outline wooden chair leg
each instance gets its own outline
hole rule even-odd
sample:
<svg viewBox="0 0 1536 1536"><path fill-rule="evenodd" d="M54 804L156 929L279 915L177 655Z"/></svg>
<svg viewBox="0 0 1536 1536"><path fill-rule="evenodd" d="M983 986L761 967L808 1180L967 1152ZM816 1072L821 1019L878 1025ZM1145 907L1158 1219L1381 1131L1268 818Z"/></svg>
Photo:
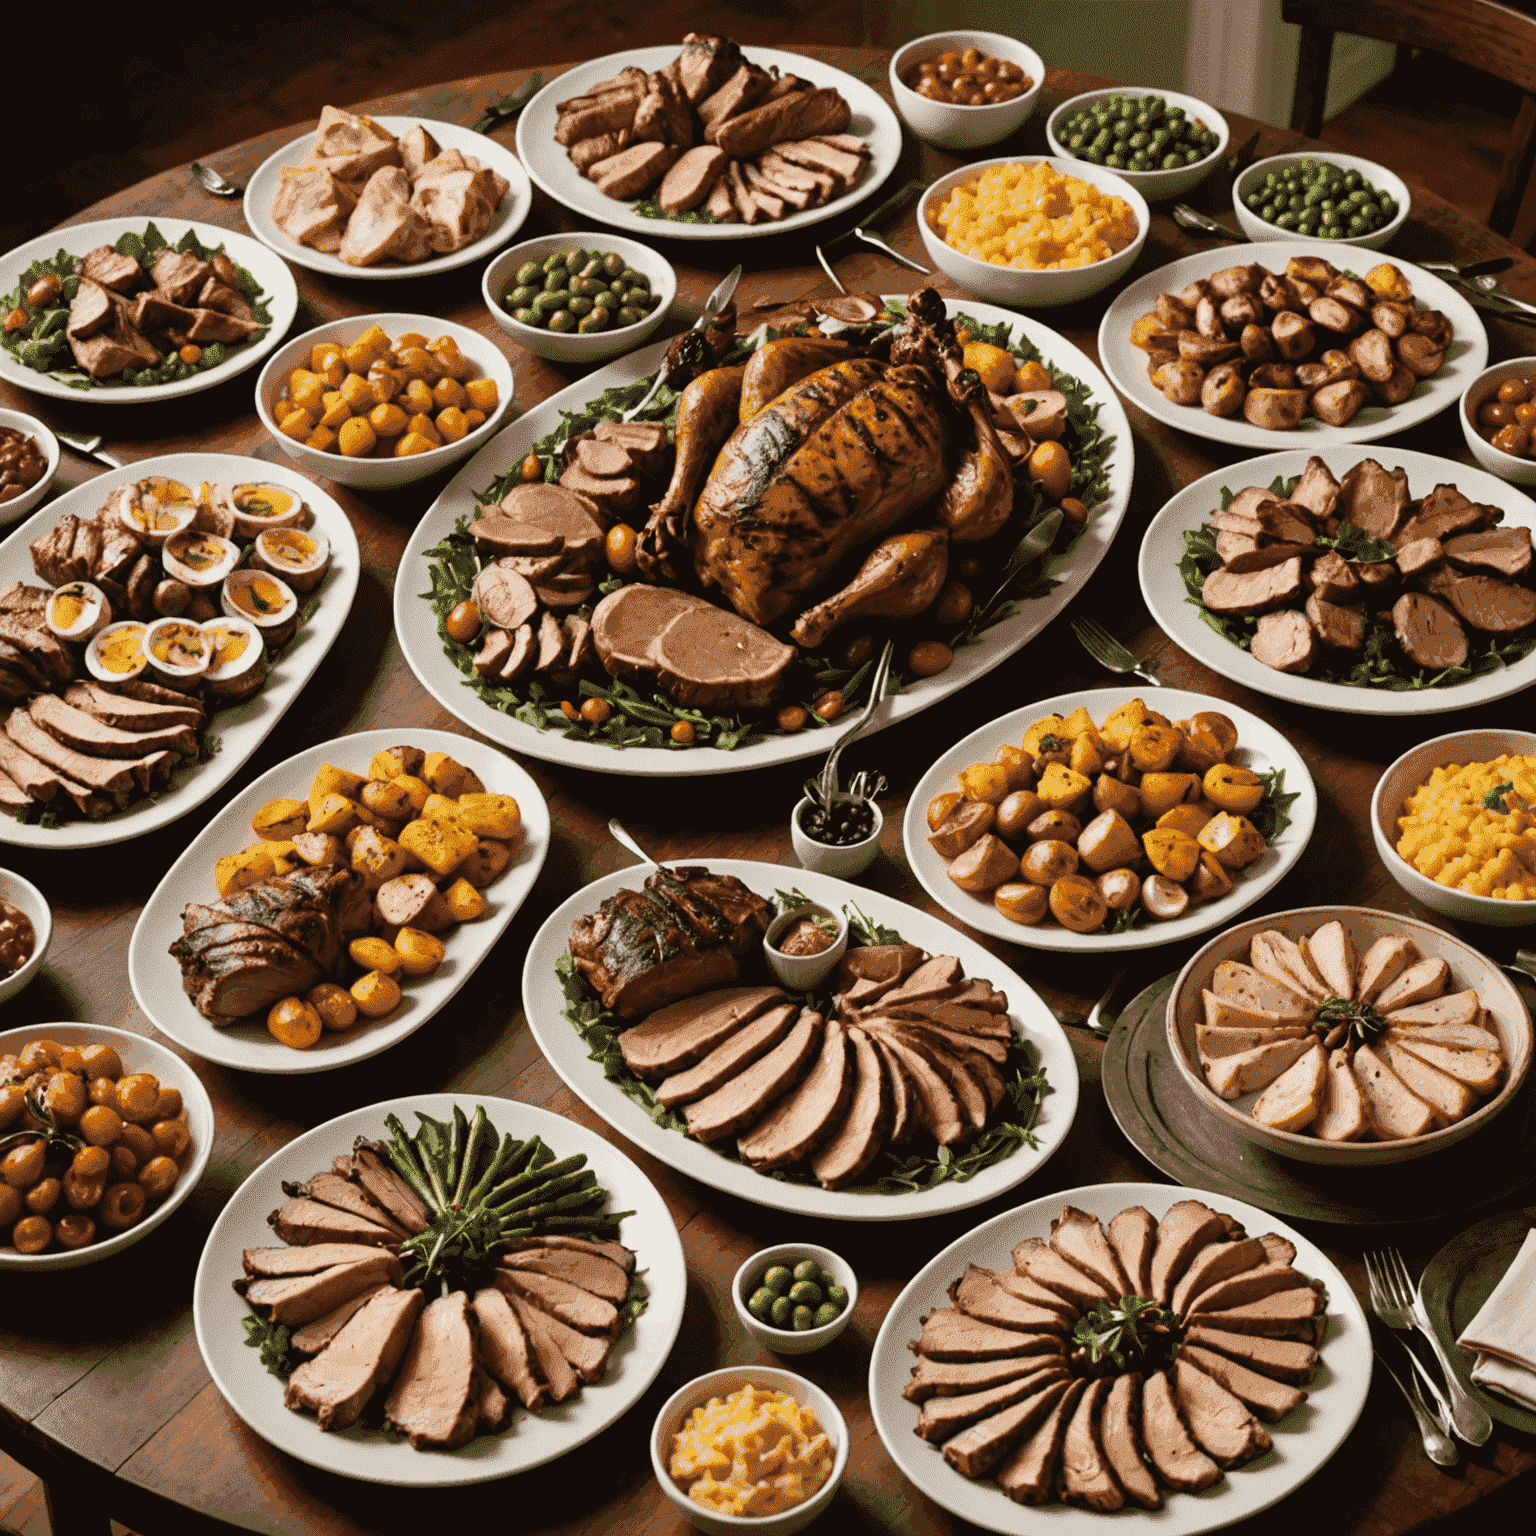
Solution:
<svg viewBox="0 0 1536 1536"><path fill-rule="evenodd" d="M111 1536L111 1521L106 1509L87 1491L72 1486L67 1481L43 1484L44 1493L52 1536Z"/></svg>
<svg viewBox="0 0 1536 1536"><path fill-rule="evenodd" d="M1536 96L1526 92L1513 127L1501 170L1499 186L1489 218L1489 225L1497 234L1509 238L1519 215L1522 201L1536 161Z"/></svg>
<svg viewBox="0 0 1536 1536"><path fill-rule="evenodd" d="M1301 30L1300 50L1290 126L1313 138L1320 137L1323 124L1334 31L1323 27L1303 26Z"/></svg>

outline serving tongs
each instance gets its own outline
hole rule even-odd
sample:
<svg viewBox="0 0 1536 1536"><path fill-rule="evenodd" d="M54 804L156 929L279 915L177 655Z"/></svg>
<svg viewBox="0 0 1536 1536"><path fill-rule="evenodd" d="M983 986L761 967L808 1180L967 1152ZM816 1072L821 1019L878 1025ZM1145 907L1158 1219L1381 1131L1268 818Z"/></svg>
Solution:
<svg viewBox="0 0 1536 1536"><path fill-rule="evenodd" d="M690 379L711 365L716 350L715 339L706 334L729 315L730 323L735 324L731 301L743 270L739 263L717 286L706 301L704 309L690 330L674 338L668 348L652 386L640 402L622 415L620 421L628 422L637 418L663 386L682 379L685 372Z"/></svg>
<svg viewBox="0 0 1536 1536"><path fill-rule="evenodd" d="M819 775L804 782L804 793L814 803L829 811L838 800L863 802L877 797L887 786L884 775L866 769L855 775L846 794L839 792L838 763L843 750L863 733L885 698L889 672L894 652L894 641L888 639L873 670L868 701L858 718L839 738L832 748Z"/></svg>
<svg viewBox="0 0 1536 1536"><path fill-rule="evenodd" d="M500 123L517 115L543 86L542 72L535 70L529 78L511 92L495 101L488 104L481 116L472 124L472 132L485 133Z"/></svg>

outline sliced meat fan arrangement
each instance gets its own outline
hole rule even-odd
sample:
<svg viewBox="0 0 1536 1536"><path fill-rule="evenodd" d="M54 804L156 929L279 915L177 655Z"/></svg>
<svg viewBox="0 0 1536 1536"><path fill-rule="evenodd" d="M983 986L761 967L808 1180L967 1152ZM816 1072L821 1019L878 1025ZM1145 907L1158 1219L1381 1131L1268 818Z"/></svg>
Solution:
<svg viewBox="0 0 1536 1536"><path fill-rule="evenodd" d="M949 1288L950 1304L926 1314L905 1398L923 1405L915 1432L942 1449L945 1461L965 1478L991 1477L1011 1500L1032 1505L1063 1501L1101 1511L1163 1507L1165 1490L1198 1493L1271 1448L1267 1424L1277 1424L1305 1401L1328 1323L1322 1286L1294 1269L1295 1246L1275 1234L1251 1238L1234 1219L1188 1199L1173 1205L1160 1223L1140 1205L1121 1212L1104 1228L1096 1217L1067 1205L1047 1241L1028 1237L1013 1249L1013 1269L996 1272L972 1265Z"/></svg>
<svg viewBox="0 0 1536 1536"><path fill-rule="evenodd" d="M1249 963L1222 961L1201 993L1203 1020L1196 1028L1196 1043L1206 1082L1226 1101L1259 1092L1250 1109L1254 1119L1275 1130L1309 1134L1325 1141L1390 1141L1420 1136L1463 1119L1500 1086L1506 1069L1502 1042L1473 988L1456 989L1450 966L1440 956L1425 956L1407 935L1383 935L1360 955L1347 925L1335 919L1295 942L1277 929L1258 933L1249 944Z"/></svg>
<svg viewBox="0 0 1536 1536"><path fill-rule="evenodd" d="M832 982L836 1005L805 1006L774 985L720 985L742 978L742 962L759 946L773 909L732 876L716 876L699 867L657 871L640 892L622 891L574 926L570 948L573 964L614 1015L643 1020L617 1032L614 1042L627 1070L650 1087L656 1105L681 1117L689 1136L722 1149L732 1144L739 1159L762 1173L799 1169L829 1190L846 1187L868 1172L881 1153L906 1147L925 1132L940 1147L956 1147L986 1130L1010 1098L1004 1071L1016 1041L1006 996L983 980L965 978L961 961L900 942L856 948L841 958Z"/></svg>
<svg viewBox="0 0 1536 1536"><path fill-rule="evenodd" d="M754 66L730 39L689 32L675 62L651 74L632 66L580 96L559 102L555 137L577 169L608 196L625 201L653 194L660 213L674 217L704 210L714 222L770 223L844 195L862 180L870 151L861 137L847 132L851 115L848 103L835 88L815 88L805 80Z"/></svg>
<svg viewBox="0 0 1536 1536"><path fill-rule="evenodd" d="M457 1107L451 1124L426 1117L414 1138L390 1115L388 1142L358 1138L353 1151L301 1183L284 1183L285 1204L268 1218L283 1246L243 1250L243 1275L233 1283L257 1316L246 1320L247 1333L271 1371L287 1377L286 1407L316 1413L321 1430L341 1431L378 1418L418 1450L449 1450L507 1427L516 1405L533 1412L565 1400L605 1375L614 1344L643 1305L644 1290L634 1278L635 1254L613 1238L624 1215L603 1210L608 1198L580 1154L562 1160L539 1139L497 1138L481 1106L471 1122Z"/></svg>

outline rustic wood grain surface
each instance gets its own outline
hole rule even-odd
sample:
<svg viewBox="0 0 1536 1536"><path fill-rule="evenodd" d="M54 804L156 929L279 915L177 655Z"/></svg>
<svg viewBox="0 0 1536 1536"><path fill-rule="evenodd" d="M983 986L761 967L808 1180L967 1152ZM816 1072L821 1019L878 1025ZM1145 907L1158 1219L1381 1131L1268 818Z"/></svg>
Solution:
<svg viewBox="0 0 1536 1536"><path fill-rule="evenodd" d="M527 763L553 813L554 842L539 884L501 942L445 1013L380 1059L310 1077L247 1077L192 1058L218 1112L217 1144L204 1183L161 1230L111 1262L46 1277L0 1274L0 1446L50 1482L56 1531L98 1529L108 1513L141 1531L402 1532L486 1517L544 1531L681 1533L683 1523L654 1486L646 1448L649 1426L663 1399L691 1376L719 1365L770 1360L739 1331L728 1294L733 1269L759 1246L801 1238L826 1243L851 1259L862 1277L859 1311L839 1342L800 1365L837 1399L853 1435L848 1475L823 1525L857 1531L951 1532L962 1525L905 1483L880 1448L865 1396L869 1353L885 1311L924 1258L1006 1206L1078 1184L1158 1177L1117 1130L1099 1087L1100 1044L1069 1026L1085 1092L1065 1148L1016 1194L965 1215L895 1226L806 1222L695 1186L609 1132L542 1060L519 1004L521 958L545 914L592 878L631 862L604 830L614 814L659 858L744 857L791 863L787 821L805 765L712 780L635 781ZM657 1383L627 1417L573 1455L501 1488L427 1493L359 1484L289 1461L243 1426L208 1379L192 1332L190 1286L206 1230L234 1189L278 1146L337 1113L404 1092L449 1090L507 1096L550 1108L606 1134L646 1168L676 1217L689 1263L689 1289L681 1337ZM1071 610L978 685L850 752L844 767L879 766L890 778L882 856L864 878L869 885L934 912L900 852L901 808L939 746L1036 697L1114 684L1075 644L1066 618L1093 615L1160 666L1165 682L1241 703L1289 735L1315 776L1321 801L1317 830L1301 863L1268 898L1269 910L1327 901L1417 911L1373 855L1369 798L1384 765L1424 735L1529 715L1529 699L1422 721L1359 720L1250 695L1165 642L1143 607L1134 572L1140 533L1172 491L1242 456L1148 420L1132 407L1136 481L1122 535ZM153 1033L131 998L125 955L136 916L168 864L239 786L300 749L365 728L459 728L408 671L391 631L391 587L404 542L446 478L367 498L328 484L352 517L363 549L363 581L344 632L306 691L230 790L168 830L99 853L53 854L7 849L4 862L42 887L55 909L54 943L42 976L6 1008L7 1027L75 1019ZM1249 1529L1397 1533L1486 1499L1536 1463L1532 1439L1501 1428L1451 1476L1430 1467L1396 1389L1379 1373L1361 1420L1331 1465ZM0 385L0 400L70 429L101 434L122 458L214 447L287 463L253 414L251 375L189 400L127 410L37 399ZM387 306L437 315L477 328L511 355L522 411L581 375L522 353L496 328L480 302L478 268L388 287L335 282L295 268L301 299L296 329ZM725 246L659 242L680 276L672 329L683 328L730 264L745 263L737 308L828 292L809 233ZM1416 184L1414 211L1392 255L1469 260L1517 251ZM239 207L206 196L182 170L157 176L77 216L189 217L244 231ZM1102 983L1104 966L985 941L1066 1015L1081 1017ZM528 72L471 78L361 106L468 123ZM836 271L849 290L905 291L916 277L876 252L845 244ZM1047 112L1064 97L1108 82L1052 69L1038 111L1007 149L1042 152ZM1316 1224L1308 1228L1364 1295L1362 1246L1383 1236ZM296 131L290 126L210 157L215 168L240 182ZM1108 294L1040 317L1090 353ZM888 95L884 52L808 46L804 51L854 73ZM1137 274L1200 247L1159 210ZM1414 431L1404 445L1470 463L1452 412ZM930 181L960 162L909 138L895 178ZM1415 1271L1465 1221L1396 1230ZM1132 965L1122 998L1187 959L1193 945L1161 951ZM523 236L580 225L539 194ZM1526 332L1490 325L1495 358L1532 351ZM1536 262L1523 256L1503 279L1512 292L1536 299ZM1217 216L1230 211L1226 178L1217 174L1192 199ZM883 231L900 250L922 257L911 211ZM1501 960L1516 946L1509 929L1468 933ZM66 452L59 491L100 472ZM1265 128L1260 155L1299 148L1299 135ZM1233 146L1260 125L1232 118ZM855 220L820 226L824 239Z"/></svg>

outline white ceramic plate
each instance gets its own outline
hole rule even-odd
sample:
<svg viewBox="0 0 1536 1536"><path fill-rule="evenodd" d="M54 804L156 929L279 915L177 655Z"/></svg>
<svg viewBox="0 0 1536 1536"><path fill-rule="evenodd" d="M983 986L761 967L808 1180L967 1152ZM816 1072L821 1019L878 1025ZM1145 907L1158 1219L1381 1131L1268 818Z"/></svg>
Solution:
<svg viewBox="0 0 1536 1536"><path fill-rule="evenodd" d="M140 800L122 812L94 822L76 818L50 831L0 815L0 843L62 851L120 843L166 826L204 802L236 775L291 706L342 631L356 591L360 570L359 548L350 520L340 505L310 479L283 464L269 460L204 453L153 456L101 474L47 504L0 543L0 586L15 580L45 585L33 570L30 541L52 530L63 513L95 514L114 488L158 474L186 483L260 481L284 485L303 498L330 544L331 567L317 594L320 605L274 668L262 690L250 699L212 713L208 730L221 741L220 751L206 762L177 769L156 801Z"/></svg>
<svg viewBox="0 0 1536 1536"><path fill-rule="evenodd" d="M269 156L249 180L243 204L244 216L257 238L286 260L325 275L364 281L388 281L434 274L472 264L498 249L515 235L525 221L531 205L531 186L526 172L515 154L493 139L451 122L402 116L382 116L373 120L398 137L420 123L442 147L473 156L508 180L509 186L487 232L460 250L415 263L388 261L369 267L358 267L294 241L272 220L272 209L280 186L283 167L307 164L313 153L313 131L303 134Z"/></svg>
<svg viewBox="0 0 1536 1536"><path fill-rule="evenodd" d="M1090 1536L1107 1528L1104 1514L1058 1504L1036 1509L1011 1502L991 1480L968 1480L944 1462L941 1449L915 1434L920 1405L900 1397L915 1358L905 1345L921 1333L921 1317L944 1301L945 1289L969 1263L1008 1270L1013 1246L1028 1235L1049 1239L1051 1222L1069 1203L1106 1221L1137 1203L1160 1219L1177 1200L1192 1196L1240 1220L1252 1235L1277 1233L1296 1245L1295 1267L1327 1287L1329 1326L1307 1403L1270 1430L1274 1448L1198 1496L1164 1491L1166 1502L1161 1512L1126 1508L1113 1521L1174 1536L1189 1536L1241 1523L1273 1505L1310 1479L1344 1443L1364 1407L1372 1374L1372 1349L1366 1318L1347 1281L1321 1250L1296 1230L1259 1209L1221 1195L1162 1184L1125 1183L1097 1185L1062 1191L998 1215L946 1247L913 1278L887 1313L871 1357L868 1392L876 1427L887 1452L915 1487L953 1514L989 1531L1028 1536L1044 1528Z"/></svg>
<svg viewBox="0 0 1536 1536"><path fill-rule="evenodd" d="M261 1165L233 1195L212 1228L199 1263L193 1295L194 1324L204 1363L226 1400L248 1426L278 1449L327 1472L395 1486L444 1487L486 1482L540 1466L580 1446L625 1414L643 1395L663 1366L680 1328L688 1278L674 1219L654 1186L634 1162L597 1134L542 1108L490 1096L435 1094L402 1098L351 1111L293 1140ZM458 1103L470 1117L481 1103L496 1130L525 1138L537 1133L562 1156L581 1153L610 1195L610 1209L636 1211L621 1224L620 1239L637 1253L637 1269L650 1291L649 1305L614 1349L606 1377L558 1407L534 1414L517 1407L507 1432L479 1437L452 1452L416 1452L403 1440L363 1426L336 1433L321 1432L315 1416L283 1407L283 1383L269 1374L246 1343L241 1319L253 1314L230 1283L242 1273L242 1250L275 1242L266 1215L281 1201L283 1180L302 1180L351 1150L356 1136L386 1137L385 1116L392 1112L413 1128L416 1110L444 1119Z"/></svg>
<svg viewBox="0 0 1536 1536"><path fill-rule="evenodd" d="M50 1039L62 1045L105 1044L116 1049L128 1072L151 1071L164 1086L180 1088L191 1141L182 1161L182 1171L169 1196L132 1227L77 1250L55 1250L35 1255L22 1255L8 1245L0 1246L0 1270L29 1271L56 1270L80 1267L111 1257L144 1238L171 1215L199 1183L212 1153L216 1118L207 1092L189 1063L156 1041L130 1032L87 1023L51 1022L0 1032L0 1054L15 1053L31 1039Z"/></svg>
<svg viewBox="0 0 1536 1536"><path fill-rule="evenodd" d="M1536 507L1519 489L1476 467L1392 446L1362 448L1313 446L1252 458L1204 476L1172 497L1148 526L1138 555L1141 591L1154 619L1173 640L1205 665L1247 687L1292 703L1362 715L1418 716L1448 712L1503 699L1536 683L1536 651L1507 666L1454 684L1404 691L1349 686L1277 672L1205 624L1200 606L1189 600L1178 566L1185 553L1184 534L1208 522L1219 509L1221 487L1236 491L1302 473L1308 458L1315 452L1338 479L1362 458L1373 457L1388 470L1400 467L1408 473L1410 494L1417 500L1441 483L1452 483L1472 500L1504 509L1504 525L1536 527Z"/></svg>
<svg viewBox="0 0 1536 1536"><path fill-rule="evenodd" d="M980 932L1031 948L1086 953L1107 953L1156 948L1225 926L1275 886L1299 859L1311 836L1318 808L1315 786L1302 758L1280 732L1240 707L1206 695L1165 688L1102 688L1047 699L990 722L956 744L935 762L910 795L902 834L908 862L928 893L956 918ZM946 862L929 846L926 810L932 798L958 788L957 773L975 762L989 762L1000 745L1018 746L1031 723L1052 712L1065 716L1084 704L1099 722L1114 708L1138 698L1173 719L1187 718L1204 709L1220 708L1237 726L1239 743L1234 762L1262 774L1278 767L1285 771L1284 792L1299 795L1289 808L1291 823L1255 863L1233 877L1233 890L1220 900L1194 905L1184 917L1164 922L1148 921L1122 934L1079 934L1048 920L1032 927L1003 918L990 900L962 891L948 878Z"/></svg>
<svg viewBox="0 0 1536 1536"><path fill-rule="evenodd" d="M355 734L311 748L274 767L228 804L188 847L163 878L139 916L129 947L129 975L138 1004L156 1027L188 1051L231 1068L273 1074L307 1074L357 1062L380 1053L416 1031L449 1002L492 949L534 885L549 847L550 825L546 803L532 779L507 756L468 737L440 731L393 728ZM523 832L510 866L484 892L489 908L481 918L457 925L443 935L447 953L444 962L428 976L402 979L402 1004L384 1020L362 1019L344 1033L324 1032L314 1047L301 1051L280 1044L266 1029L264 1014L235 1025L216 1027L198 1011L182 988L180 967L167 948L182 935L182 911L187 903L218 900L212 874L217 859L256 841L250 822L262 805L275 798L304 798L319 767L327 763L365 774L371 754L404 742L429 751L445 751L478 774L490 792L514 795L521 811Z"/></svg>
<svg viewBox="0 0 1536 1536"><path fill-rule="evenodd" d="M298 299L295 281L284 262L251 236L218 226L171 218L152 219L146 215L67 226L36 238L0 257L0 293L9 293L32 262L55 256L62 248L79 257L102 245L115 243L124 233L142 235L151 221L173 246L189 229L206 248L222 246L233 261L250 272L262 288L272 316L266 335L256 342L233 346L226 360L187 379L151 386L112 386L81 389L21 364L10 352L0 347L0 377L20 388L56 398L100 405L134 404L178 398L207 390L242 372L272 351L283 339L296 316Z"/></svg>
<svg viewBox="0 0 1536 1536"><path fill-rule="evenodd" d="M1442 279L1403 261L1417 304L1442 311L1456 332L1441 370L1431 379L1420 381L1411 399L1395 407L1367 404L1345 427L1332 427L1309 415L1294 431L1277 431L1254 426L1241 416L1215 417L1198 406L1176 406L1146 378L1147 353L1129 341L1132 322L1151 309L1158 292L1177 293L1188 284L1227 267L1256 262L1273 272L1282 272L1292 256L1322 256L1340 269L1363 273L1378 261L1373 253L1326 240L1279 240L1213 248L1169 263L1125 287L1106 311L1097 336L1103 367L1122 394L1152 417L1182 431L1217 442L1280 451L1294 444L1316 452L1322 445L1373 442L1415 426L1457 402L1488 362L1488 338L1476 310Z"/></svg>
<svg viewBox="0 0 1536 1536"><path fill-rule="evenodd" d="M824 755L834 737L820 730L767 738L729 752L697 747L682 752L633 746L620 752L603 743L566 739L559 729L541 731L483 703L444 652L431 605L418 597L432 584L425 552L453 530L459 517L474 514L476 495L520 460L530 445L559 426L562 411L578 410L605 390L644 377L658 366L666 344L658 343L607 365L535 407L503 431L462 468L418 524L404 553L395 587L395 628L405 657L418 679L448 711L480 734L522 754L585 769L623 775L681 777L735 772ZM953 664L937 677L915 681L880 708L878 728L918 714L991 671L1040 632L1088 581L1114 540L1129 500L1134 454L1128 419L1104 376L1086 354L1036 320L983 302L946 299L949 313L964 312L985 324L1011 324L1014 338L1027 337L1052 363L1083 381L1100 407L1099 421L1113 442L1107 466L1109 493L1068 552L1049 558L1045 571L1060 584L1043 597L1023 602L1016 613L989 629L978 644L960 650Z"/></svg>
<svg viewBox="0 0 1536 1536"><path fill-rule="evenodd" d="M977 1205L1019 1185L1048 1161L1067 1136L1077 1109L1078 1077L1072 1049L1055 1017L1025 981L980 946L945 923L880 893L804 869L745 860L709 859L711 872L734 875L770 901L776 889L796 888L812 900L840 914L845 904L856 904L872 921L893 928L931 954L960 958L967 976L985 978L1008 996L1011 1016L1047 1075L1052 1091L1044 1097L1035 1130L1041 1144L1036 1149L1022 1148L964 1182L948 1181L929 1191L887 1195L868 1185L828 1192L813 1184L779 1181L678 1132L657 1126L641 1106L608 1081L564 1013L565 1000L554 966L567 949L573 923L623 888L636 889L648 871L635 865L598 879L563 903L542 926L529 949L523 973L523 1007L543 1055L578 1096L617 1131L676 1170L714 1188L764 1206L810 1216L857 1221L899 1221L943 1214Z"/></svg>
<svg viewBox="0 0 1536 1536"><path fill-rule="evenodd" d="M824 204L763 225L693 223L641 217L632 211L632 200L611 199L574 168L565 148L554 141L559 102L571 99L629 67L660 71L679 57L679 45L664 45L611 54L579 64L556 77L533 98L518 117L516 147L533 181L559 204L575 213L653 240L742 241L785 233L821 222L862 201L883 184L896 167L902 148L902 128L892 109L871 86L830 65L793 52L755 46L743 51L753 64L797 76L818 88L835 87L849 103L852 115L848 131L865 139L872 153L863 178L853 190Z"/></svg>

